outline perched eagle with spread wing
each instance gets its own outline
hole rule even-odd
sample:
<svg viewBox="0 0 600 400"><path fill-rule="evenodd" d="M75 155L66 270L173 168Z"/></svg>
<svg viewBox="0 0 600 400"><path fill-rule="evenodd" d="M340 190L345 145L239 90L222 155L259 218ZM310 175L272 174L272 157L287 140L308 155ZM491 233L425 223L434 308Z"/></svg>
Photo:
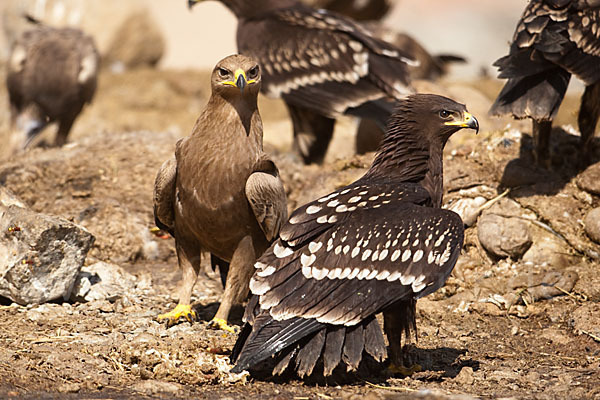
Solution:
<svg viewBox="0 0 600 400"><path fill-rule="evenodd" d="M95 93L100 59L92 38L78 29L70 28L55 28L39 24L35 27L23 33L14 43L9 60L6 80L11 110L11 147L16 151L26 149L49 123L58 122L58 130L53 145L60 146L65 144L72 126L85 104L90 103Z"/></svg>
<svg viewBox="0 0 600 400"><path fill-rule="evenodd" d="M393 109L393 103L387 102L385 98L400 98L412 92L407 66L414 63L412 57L392 45L377 38L368 30L348 17L325 10L311 8L295 0L220 0L238 19L237 40L238 52L252 57L260 63L263 71L263 83L262 90L267 96L281 98L285 101L292 120L294 131L294 145L306 163L322 162L332 137L336 117L345 114L374 119L383 130ZM203 0L188 0L191 6Z"/></svg>
<svg viewBox="0 0 600 400"><path fill-rule="evenodd" d="M277 359L272 373L282 373L290 364L300 376L310 375L320 359L323 364L323 373L328 376L342 361L350 371L357 368L365 352L380 361L386 358L387 350L376 315L383 312L385 332L389 341L392 366L400 368L402 363L402 336L415 329L415 305L417 299L442 287L458 259L463 244L463 222L457 213L442 209L442 151L450 135L463 128L478 129L478 122L463 105L442 96L417 94L400 101L389 123L385 138L372 165L365 175L356 181L297 209L282 228L278 239L255 264L256 271L250 283L253 296L246 308L244 326L232 353L233 372L250 369L273 355Z"/></svg>
<svg viewBox="0 0 600 400"><path fill-rule="evenodd" d="M583 81L586 87L582 97L578 120L581 136L581 162L583 167L592 162L593 151L592 140L600 112L600 0L530 0L517 26L509 54L497 60L494 65L498 67L500 72L499 77L508 80L490 110L490 114L499 116L510 115L516 118L531 118L533 122L534 155L537 163L545 167L550 167L550 137L553 120L557 113L566 91L571 75L574 75Z"/></svg>

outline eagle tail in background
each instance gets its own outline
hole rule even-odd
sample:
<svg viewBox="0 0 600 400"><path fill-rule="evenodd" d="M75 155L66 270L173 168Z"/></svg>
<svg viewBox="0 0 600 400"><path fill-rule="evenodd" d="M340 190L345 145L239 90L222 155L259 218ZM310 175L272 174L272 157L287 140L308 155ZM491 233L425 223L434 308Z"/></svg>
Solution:
<svg viewBox="0 0 600 400"><path fill-rule="evenodd" d="M532 75L522 76L511 76L508 80L489 111L490 115L498 116L507 115L511 115L518 119L530 117L536 120L552 120L555 116L564 97L571 75L570 73L559 67L554 67Z"/></svg>

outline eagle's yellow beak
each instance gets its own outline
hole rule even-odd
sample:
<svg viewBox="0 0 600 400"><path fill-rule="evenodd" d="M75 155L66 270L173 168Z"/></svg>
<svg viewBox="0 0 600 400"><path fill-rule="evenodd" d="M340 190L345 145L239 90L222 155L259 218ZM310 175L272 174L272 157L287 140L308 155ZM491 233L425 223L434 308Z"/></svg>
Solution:
<svg viewBox="0 0 600 400"><path fill-rule="evenodd" d="M462 127L463 128L468 128L475 129L477 134L479 129L479 124L477 120L473 115L466 111L463 114L463 119L461 120L457 120L446 122L445 121L445 125Z"/></svg>
<svg viewBox="0 0 600 400"><path fill-rule="evenodd" d="M252 84L256 82L256 81L257 80L253 79L248 80L245 73L242 69L237 69L234 73L234 80L232 81L226 81L220 82L225 85L235 86L239 88L242 93L243 93L244 89L248 84Z"/></svg>

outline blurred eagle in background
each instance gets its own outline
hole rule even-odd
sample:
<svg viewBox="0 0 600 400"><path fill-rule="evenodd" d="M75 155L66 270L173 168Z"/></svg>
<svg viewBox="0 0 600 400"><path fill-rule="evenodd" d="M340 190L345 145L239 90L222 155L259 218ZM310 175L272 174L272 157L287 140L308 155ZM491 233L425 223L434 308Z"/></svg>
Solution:
<svg viewBox="0 0 600 400"><path fill-rule="evenodd" d="M95 93L100 59L93 39L80 30L72 28L54 28L42 24L32 18L28 17L34 24L33 28L24 32L14 43L10 54L6 81L11 109L11 151L23 150L31 146L44 128L50 123L57 122L58 129L53 145L60 146L65 144L73 124L85 105L91 101Z"/></svg>

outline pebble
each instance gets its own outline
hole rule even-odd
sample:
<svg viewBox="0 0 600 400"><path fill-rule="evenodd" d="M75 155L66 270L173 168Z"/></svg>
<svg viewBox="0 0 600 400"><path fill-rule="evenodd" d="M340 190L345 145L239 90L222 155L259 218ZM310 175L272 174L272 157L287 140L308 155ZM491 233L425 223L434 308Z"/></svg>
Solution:
<svg viewBox="0 0 600 400"><path fill-rule="evenodd" d="M456 376L455 381L456 382L462 385L472 385L474 382L474 372L472 368L467 366L462 368L458 375Z"/></svg>
<svg viewBox="0 0 600 400"><path fill-rule="evenodd" d="M581 189L589 193L600 195L600 164L594 164L588 168L580 174L577 180L577 186Z"/></svg>
<svg viewBox="0 0 600 400"><path fill-rule="evenodd" d="M518 218L507 218L499 215L491 214L485 214L480 217L477 227L478 237L483 247L494 256L502 258L509 257L513 259L518 259L528 250L532 243L528 223Z"/></svg>
<svg viewBox="0 0 600 400"><path fill-rule="evenodd" d="M588 213L584 220L584 224L586 233L590 238L592 240L597 243L600 243L600 208L595 208Z"/></svg>

